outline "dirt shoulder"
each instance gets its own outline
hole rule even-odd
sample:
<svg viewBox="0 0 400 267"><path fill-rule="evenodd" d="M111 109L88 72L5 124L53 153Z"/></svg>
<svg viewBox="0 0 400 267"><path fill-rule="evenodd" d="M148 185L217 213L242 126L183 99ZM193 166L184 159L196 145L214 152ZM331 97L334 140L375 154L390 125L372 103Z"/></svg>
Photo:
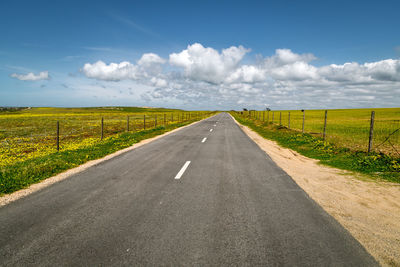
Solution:
<svg viewBox="0 0 400 267"><path fill-rule="evenodd" d="M384 182L379 182L360 178L349 172L320 165L317 160L305 157L290 149L280 147L276 142L265 139L249 128L236 122L246 134L253 140L286 172L290 175L293 179L305 192L348 230L367 250L373 256L384 266L400 266L400 185Z"/></svg>

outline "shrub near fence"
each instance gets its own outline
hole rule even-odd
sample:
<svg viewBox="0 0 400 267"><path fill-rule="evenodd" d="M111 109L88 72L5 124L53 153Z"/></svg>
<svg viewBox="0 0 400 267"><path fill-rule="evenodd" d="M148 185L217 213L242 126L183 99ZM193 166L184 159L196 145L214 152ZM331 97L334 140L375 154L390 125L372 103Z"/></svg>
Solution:
<svg viewBox="0 0 400 267"><path fill-rule="evenodd" d="M329 142L341 147L345 147L352 150L363 151L368 151L370 141L369 137L372 132L371 146L370 150L376 152L380 152L398 157L400 156L400 108L389 108L387 109L377 109L371 110L363 109L331 110L305 110L303 113L301 110L263 111L253 111L243 112L243 116L251 117L269 124L279 125L299 132L303 132L303 117L304 119L304 132L314 136L324 138L325 131L325 139ZM371 114L374 110L373 130L371 133ZM325 111L326 113L326 126L325 123Z"/></svg>

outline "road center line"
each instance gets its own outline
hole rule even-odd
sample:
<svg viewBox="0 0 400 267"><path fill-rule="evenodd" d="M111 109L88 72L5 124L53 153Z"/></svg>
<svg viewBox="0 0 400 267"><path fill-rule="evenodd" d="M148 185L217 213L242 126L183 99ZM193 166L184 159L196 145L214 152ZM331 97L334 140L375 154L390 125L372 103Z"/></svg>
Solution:
<svg viewBox="0 0 400 267"><path fill-rule="evenodd" d="M191 162L192 161L186 161L182 168L181 169L175 177L175 179L180 179L183 174Z"/></svg>
<svg viewBox="0 0 400 267"><path fill-rule="evenodd" d="M206 137L202 139L204 140L200 141L203 143L205 142L207 138Z"/></svg>
<svg viewBox="0 0 400 267"><path fill-rule="evenodd" d="M214 129L210 129L210 132L214 131L212 130Z"/></svg>

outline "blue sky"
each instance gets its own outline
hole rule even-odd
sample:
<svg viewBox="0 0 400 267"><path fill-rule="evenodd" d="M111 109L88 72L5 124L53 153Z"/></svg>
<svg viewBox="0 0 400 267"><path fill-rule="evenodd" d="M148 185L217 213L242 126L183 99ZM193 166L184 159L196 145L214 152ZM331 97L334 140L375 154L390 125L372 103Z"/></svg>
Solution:
<svg viewBox="0 0 400 267"><path fill-rule="evenodd" d="M0 106L87 106L110 105L157 106L193 109L226 109L246 107L261 108L268 106L276 109L301 108L335 108L400 106L400 34L399 1L0 1Z"/></svg>

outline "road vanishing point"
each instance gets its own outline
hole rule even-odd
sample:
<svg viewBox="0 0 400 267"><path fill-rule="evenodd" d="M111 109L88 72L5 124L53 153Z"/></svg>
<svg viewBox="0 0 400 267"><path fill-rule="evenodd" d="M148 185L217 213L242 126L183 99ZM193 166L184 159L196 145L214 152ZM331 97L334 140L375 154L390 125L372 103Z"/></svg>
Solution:
<svg viewBox="0 0 400 267"><path fill-rule="evenodd" d="M315 202L247 136L226 112L214 116L165 136L145 145L120 155L0 208L0 265L5 266L82 266L119 265L142 266L188 266L198 265L229 266L377 266L376 262L356 240Z"/></svg>

